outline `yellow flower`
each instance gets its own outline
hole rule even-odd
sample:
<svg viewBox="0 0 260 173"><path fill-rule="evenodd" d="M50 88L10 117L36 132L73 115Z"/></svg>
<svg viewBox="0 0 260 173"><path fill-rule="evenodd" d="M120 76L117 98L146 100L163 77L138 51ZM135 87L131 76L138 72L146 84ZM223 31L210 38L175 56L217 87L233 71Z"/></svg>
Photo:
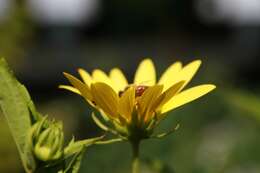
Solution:
<svg viewBox="0 0 260 173"><path fill-rule="evenodd" d="M91 75L83 69L79 69L78 71L82 81L67 73L64 73L65 77L69 80L72 86L65 85L61 85L60 88L66 89L76 93L84 97L89 104L101 112L102 116L113 126L111 128L104 125L94 116L95 122L104 129L112 129L110 130L129 140L140 140L151 136L154 128L157 126L161 119L165 117L165 113L194 100L202 96L215 89L215 86L211 84L205 84L196 86L182 91L185 86L189 83L201 64L201 60L196 60L183 67L180 61L173 64L165 71L157 82L155 67L151 59L145 59L140 64L136 71L133 83L129 84L121 70L117 68L112 69L108 75L99 69L94 70Z"/></svg>

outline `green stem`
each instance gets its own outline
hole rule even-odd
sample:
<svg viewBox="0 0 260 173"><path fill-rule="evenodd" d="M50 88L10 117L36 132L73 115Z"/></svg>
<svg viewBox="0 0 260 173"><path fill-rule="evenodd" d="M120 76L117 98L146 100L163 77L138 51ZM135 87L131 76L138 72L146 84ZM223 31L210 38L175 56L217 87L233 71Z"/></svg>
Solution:
<svg viewBox="0 0 260 173"><path fill-rule="evenodd" d="M117 139L113 139L104 141L99 141L95 142L95 144L99 145L112 144L110 143L120 142L124 140L121 138L115 138Z"/></svg>
<svg viewBox="0 0 260 173"><path fill-rule="evenodd" d="M132 145L133 156L132 161L132 173L139 173L139 147L140 143L139 141L137 142L133 142Z"/></svg>

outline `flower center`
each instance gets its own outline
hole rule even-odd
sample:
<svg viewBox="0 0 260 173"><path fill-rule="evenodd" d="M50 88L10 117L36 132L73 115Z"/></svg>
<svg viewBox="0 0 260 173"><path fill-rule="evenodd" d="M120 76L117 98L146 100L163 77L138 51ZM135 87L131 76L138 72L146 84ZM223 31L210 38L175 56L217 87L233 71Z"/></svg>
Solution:
<svg viewBox="0 0 260 173"><path fill-rule="evenodd" d="M142 95L146 89L150 88L149 87L144 85L139 85L135 86L135 96L138 97L142 96ZM121 97L122 95L130 86L127 86L124 90L119 92L119 96Z"/></svg>

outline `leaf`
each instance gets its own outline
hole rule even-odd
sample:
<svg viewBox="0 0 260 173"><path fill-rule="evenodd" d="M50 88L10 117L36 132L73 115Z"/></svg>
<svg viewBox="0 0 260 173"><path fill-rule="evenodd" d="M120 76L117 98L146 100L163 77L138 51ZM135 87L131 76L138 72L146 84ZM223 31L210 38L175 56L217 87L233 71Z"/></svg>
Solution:
<svg viewBox="0 0 260 173"><path fill-rule="evenodd" d="M27 137L28 142L26 142L24 150L24 154L22 156L23 158L22 159L25 165L25 170L26 168L27 172L30 172L30 170L35 170L36 168L36 161L35 161L32 149L32 142L28 140L32 140L31 139L29 134Z"/></svg>
<svg viewBox="0 0 260 173"><path fill-rule="evenodd" d="M68 165L64 172L65 173L78 173L80 168L81 163L85 150L86 149L82 146L78 153L76 153Z"/></svg>
<svg viewBox="0 0 260 173"><path fill-rule="evenodd" d="M84 153L85 149L81 149L83 150L78 154L77 155L77 156L74 162L73 161L72 169L72 173L78 173L78 172L80 168L81 163Z"/></svg>
<svg viewBox="0 0 260 173"><path fill-rule="evenodd" d="M65 173L78 173L78 172L80 168L81 162L85 151L84 147L81 147L81 148L78 153L76 153L66 168L64 172Z"/></svg>
<svg viewBox="0 0 260 173"><path fill-rule="evenodd" d="M9 68L5 60L2 57L0 60L0 104L14 139L23 162L25 168L28 172L28 164L29 164L31 168L35 167L34 163L25 163L27 161L23 160L28 157L27 153L28 153L26 145L26 140L28 132L31 127L30 112L28 108L28 103L30 103L30 97L25 87L18 82Z"/></svg>
<svg viewBox="0 0 260 173"><path fill-rule="evenodd" d="M64 153L64 157L65 159L71 156L76 153L80 152L81 149L82 151L82 147L87 147L91 145L96 144L94 143L102 139L105 136L99 136L101 137L92 138L78 141L74 142L74 139L72 139L68 146L65 148Z"/></svg>
<svg viewBox="0 0 260 173"><path fill-rule="evenodd" d="M30 95L27 90L25 86L20 84L19 87L20 90L22 95L24 98L24 99L26 102L31 114L32 114L32 122L33 120L32 124L37 121L40 121L42 119L42 115L37 111L35 106L32 100L31 99Z"/></svg>

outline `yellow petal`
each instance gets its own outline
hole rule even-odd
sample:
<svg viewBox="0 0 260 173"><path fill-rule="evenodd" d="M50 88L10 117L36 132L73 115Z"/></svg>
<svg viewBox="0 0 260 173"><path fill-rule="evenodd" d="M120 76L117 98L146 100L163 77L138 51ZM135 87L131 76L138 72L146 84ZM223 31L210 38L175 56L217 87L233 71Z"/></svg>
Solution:
<svg viewBox="0 0 260 173"><path fill-rule="evenodd" d="M118 98L119 100L117 93L108 85L104 83L100 82L96 83L91 84L91 90L93 97L93 99L97 106L101 108L104 112L112 118L116 118L118 115Z"/></svg>
<svg viewBox="0 0 260 173"><path fill-rule="evenodd" d="M83 83L79 80L73 76L69 74L64 72L65 73L63 73L65 77L69 80L72 85L79 90L82 96L87 100L92 101L92 97L89 87L85 84Z"/></svg>
<svg viewBox="0 0 260 173"><path fill-rule="evenodd" d="M92 73L93 80L96 82L101 82L105 83L111 87L115 90L117 91L117 90L114 86L111 80L107 75L106 73L101 70L97 69L95 69Z"/></svg>
<svg viewBox="0 0 260 173"><path fill-rule="evenodd" d="M119 100L119 105L118 110L120 115L123 117L129 122L131 121L131 118L133 110L135 103L135 88L133 87L129 87L122 95Z"/></svg>
<svg viewBox="0 0 260 173"><path fill-rule="evenodd" d="M93 82L92 78L88 72L83 69L79 68L78 71L78 72L80 75L85 84L87 84L89 87L92 82Z"/></svg>
<svg viewBox="0 0 260 173"><path fill-rule="evenodd" d="M190 102L206 94L216 88L215 85L207 84L203 84L205 85L200 85L186 90L178 94L170 99L162 108L161 113L164 113Z"/></svg>
<svg viewBox="0 0 260 173"><path fill-rule="evenodd" d="M174 84L180 81L184 80L185 82L183 86L181 87L184 88L193 77L197 71L201 64L201 60L195 60L190 63L182 68L182 70L181 70L175 74L168 74L168 76L166 76L163 84L164 86L164 90L166 90Z"/></svg>
<svg viewBox="0 0 260 173"><path fill-rule="evenodd" d="M155 85L156 81L156 73L154 65L151 59L144 59L139 65L135 74L134 80L134 84L141 85L146 85L150 86Z"/></svg>
<svg viewBox="0 0 260 173"><path fill-rule="evenodd" d="M115 68L111 70L109 76L110 78L113 82L115 87L116 87L118 91L122 91L126 89L124 88L126 88L128 84L127 80L121 70L117 68Z"/></svg>
<svg viewBox="0 0 260 173"><path fill-rule="evenodd" d="M79 90L71 86L65 85L59 85L59 88L62 89L68 90L77 94L81 95L81 94Z"/></svg>
<svg viewBox="0 0 260 173"><path fill-rule="evenodd" d="M157 100L158 98L161 94L163 87L162 85L154 85L156 86L149 87L143 94L138 102L139 104L139 115L143 117L138 117L141 119L145 121L150 119L153 114L155 110L152 110L152 107Z"/></svg>
<svg viewBox="0 0 260 173"><path fill-rule="evenodd" d="M166 103L180 91L180 88L184 85L185 81L182 81L178 82L165 91L160 97L161 98L156 99L158 100L153 107L154 107L153 109L157 111L160 111L161 107Z"/></svg>
<svg viewBox="0 0 260 173"><path fill-rule="evenodd" d="M173 63L170 67L168 67L162 75L158 83L158 84L162 84L166 86L166 88L172 85L172 82L170 82L174 79L172 78L177 78L177 74L181 71L182 67L182 66L181 62L177 62Z"/></svg>

